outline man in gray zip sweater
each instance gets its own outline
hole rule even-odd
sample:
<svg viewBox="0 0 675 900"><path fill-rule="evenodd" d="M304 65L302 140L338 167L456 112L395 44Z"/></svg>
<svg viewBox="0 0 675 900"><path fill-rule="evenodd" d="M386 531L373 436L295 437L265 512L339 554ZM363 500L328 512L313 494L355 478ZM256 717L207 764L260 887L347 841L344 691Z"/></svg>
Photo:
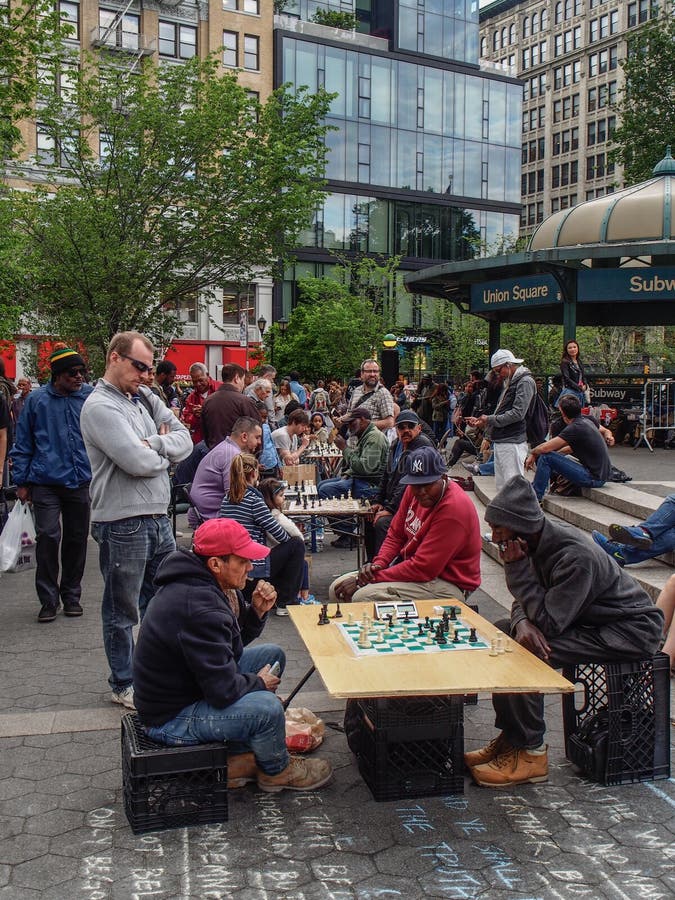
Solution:
<svg viewBox="0 0 675 900"><path fill-rule="evenodd" d="M188 430L155 394L143 386L143 377L153 367L153 344L142 334L131 331L115 334L108 348L105 373L82 408L80 426L91 465L92 535L99 545L99 564L105 582L102 607L104 645L111 672L109 679L113 702L134 709L132 679L133 630L154 592L153 579L160 562L176 547L167 511L170 497L169 466L191 454L192 442Z"/></svg>
<svg viewBox="0 0 675 900"><path fill-rule="evenodd" d="M468 418L467 423L487 430L486 436L493 442L495 469L495 482L498 491L515 475L524 475L524 465L527 455L526 416L536 392L536 385L530 370L522 365L523 360L515 357L511 351L506 349L499 349L491 356L491 369L504 385L500 399L493 414Z"/></svg>
<svg viewBox="0 0 675 900"><path fill-rule="evenodd" d="M664 616L644 590L597 546L593 544L575 527L546 519L530 483L522 476L514 476L485 509L485 519L492 527L492 541L498 543L508 588L514 599L510 619L495 624L525 648L555 668L582 661L591 662L623 661L655 655L663 634ZM501 733L484 748L464 754L474 780L482 786L501 787L548 780L548 766L542 694L494 694L495 724Z"/></svg>

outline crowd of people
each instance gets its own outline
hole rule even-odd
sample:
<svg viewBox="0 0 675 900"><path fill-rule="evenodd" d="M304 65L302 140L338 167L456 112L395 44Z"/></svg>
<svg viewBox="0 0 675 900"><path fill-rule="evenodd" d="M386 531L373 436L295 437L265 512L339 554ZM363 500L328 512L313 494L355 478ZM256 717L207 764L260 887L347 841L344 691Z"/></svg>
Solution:
<svg viewBox="0 0 675 900"><path fill-rule="evenodd" d="M50 381L34 391L26 378L13 385L0 366L0 464L8 452L18 501L32 503L37 533L36 580L40 624L83 615L81 592L89 529L98 545L103 588L101 612L112 702L138 712L150 738L169 745L228 739L232 748L230 786L256 781L263 791L316 789L331 779L326 760L289 757L285 747L283 709L275 695L286 660L281 646L257 643L270 613L285 617L291 604L311 601L304 533L284 515L285 469L305 463L313 466L320 500L347 497L371 502L365 529L366 564L333 580L330 601L469 597L480 584L481 533L475 507L450 470L466 454L477 461L464 464L476 475L494 474L497 493L486 512L514 600L511 619L499 626L552 666L576 659L626 659L655 653L661 641L675 666L675 636L667 637L675 606L675 575L656 605L622 568L675 548L675 496L670 496L653 516L633 528L611 526L609 539L594 531L592 544L571 526L554 524L543 515L542 500L557 478L578 486L602 487L610 477L612 433L584 411L588 388L576 341L566 342L561 359L562 389L541 434L541 388L523 359L502 348L492 354L489 372L473 371L461 387L424 375L417 385L384 385L377 359L366 359L347 385L336 379L305 384L296 370L283 377L266 364L253 375L234 363L225 365L217 382L200 361L189 367L190 384L181 389L171 360L154 361L154 345L139 332L121 332L109 344L103 377L88 385L86 362L78 351L60 344L50 355ZM500 786L545 780L548 770L542 706L535 695L495 695L497 739L466 758L478 784ZM189 495L188 522L194 531L191 549L177 549L168 511L177 485ZM337 549L352 547L354 526L345 521L333 528ZM316 460L328 452L340 462L340 472L328 478ZM132 629L142 622L136 647Z"/></svg>

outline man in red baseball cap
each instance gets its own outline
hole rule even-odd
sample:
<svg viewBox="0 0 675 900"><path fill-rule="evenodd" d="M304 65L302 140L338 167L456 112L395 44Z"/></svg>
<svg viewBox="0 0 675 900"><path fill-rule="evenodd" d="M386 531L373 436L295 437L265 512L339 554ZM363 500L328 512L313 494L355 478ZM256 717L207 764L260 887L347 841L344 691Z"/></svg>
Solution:
<svg viewBox="0 0 675 900"><path fill-rule="evenodd" d="M239 787L254 780L262 791L313 790L329 782L333 770L327 760L290 757L285 745L285 712L275 693L285 666L285 651L273 644L246 645L260 636L277 595L273 585L259 580L249 605L240 593L252 568L251 560L266 558L269 548L252 540L244 527L231 519L209 519L196 530L191 551L180 549L170 554L161 565L154 580L158 590L147 607L134 655L134 698L139 717L149 738L170 746L228 740L233 751L228 760L228 787Z"/></svg>

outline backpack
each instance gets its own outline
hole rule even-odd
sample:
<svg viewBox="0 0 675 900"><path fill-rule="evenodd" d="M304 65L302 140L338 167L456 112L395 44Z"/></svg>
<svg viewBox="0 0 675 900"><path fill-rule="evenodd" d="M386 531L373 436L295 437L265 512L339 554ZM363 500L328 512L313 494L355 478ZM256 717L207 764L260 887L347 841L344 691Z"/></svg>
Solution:
<svg viewBox="0 0 675 900"><path fill-rule="evenodd" d="M525 419L527 440L531 448L535 447L545 441L549 427L549 420L548 409L545 403L536 390L526 414Z"/></svg>

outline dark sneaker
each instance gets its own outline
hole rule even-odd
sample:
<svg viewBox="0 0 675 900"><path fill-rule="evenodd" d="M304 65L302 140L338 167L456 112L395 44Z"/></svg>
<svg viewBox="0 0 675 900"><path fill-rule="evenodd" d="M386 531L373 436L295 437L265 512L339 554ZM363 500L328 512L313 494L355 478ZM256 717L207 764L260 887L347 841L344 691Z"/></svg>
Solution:
<svg viewBox="0 0 675 900"><path fill-rule="evenodd" d="M57 613L57 607L49 604L43 604L38 615L37 620L40 623L47 623L55 620Z"/></svg>
<svg viewBox="0 0 675 900"><path fill-rule="evenodd" d="M299 757L291 757L289 765L281 772L275 775L269 775L261 771L258 772L257 783L259 789L266 792L277 792L287 789L298 791L315 790L325 785L332 777L332 766L329 761L321 758L307 759Z"/></svg>
<svg viewBox="0 0 675 900"><path fill-rule="evenodd" d="M78 617L83 615L83 608L79 602L75 601L76 602L64 603L64 615L68 617Z"/></svg>
<svg viewBox="0 0 675 900"><path fill-rule="evenodd" d="M651 537L646 531L639 527L627 527L612 523L609 527L610 538L614 541L625 544L643 550L649 550L654 542Z"/></svg>
<svg viewBox="0 0 675 900"><path fill-rule="evenodd" d="M625 566L626 562L622 552L622 547L621 545L610 540L599 532L597 531L592 531L592 538L606 553L616 561L619 566L623 568Z"/></svg>
<svg viewBox="0 0 675 900"><path fill-rule="evenodd" d="M548 764L547 749L542 752L534 753L524 749L512 748L509 752L501 754L487 764L476 766L471 769L471 775L478 785L489 787L510 787L516 785L528 783L540 783L548 780Z"/></svg>
<svg viewBox="0 0 675 900"><path fill-rule="evenodd" d="M513 749L502 732L485 746L474 751L469 751L464 754L464 760L467 767L472 768L475 766L485 764L490 762L498 756Z"/></svg>
<svg viewBox="0 0 675 900"><path fill-rule="evenodd" d="M252 752L248 752L237 754L228 754L228 766L227 789L233 789L245 786L245 784L256 781L258 773L255 758Z"/></svg>

